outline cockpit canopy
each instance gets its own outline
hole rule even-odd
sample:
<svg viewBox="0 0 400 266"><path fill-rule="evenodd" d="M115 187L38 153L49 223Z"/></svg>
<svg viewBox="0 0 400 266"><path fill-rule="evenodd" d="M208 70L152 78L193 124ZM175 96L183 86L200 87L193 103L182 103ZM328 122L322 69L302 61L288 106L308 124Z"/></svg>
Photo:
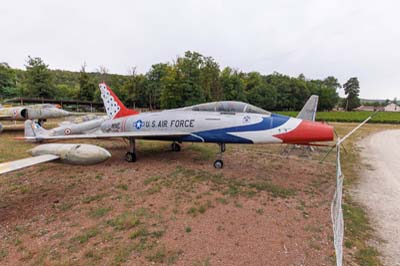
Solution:
<svg viewBox="0 0 400 266"><path fill-rule="evenodd" d="M233 101L218 101L220 102L215 102L200 104L188 107L183 108L183 110L190 111L204 111L211 112L232 113L254 113L261 114L270 115L271 113L258 107L243 102Z"/></svg>

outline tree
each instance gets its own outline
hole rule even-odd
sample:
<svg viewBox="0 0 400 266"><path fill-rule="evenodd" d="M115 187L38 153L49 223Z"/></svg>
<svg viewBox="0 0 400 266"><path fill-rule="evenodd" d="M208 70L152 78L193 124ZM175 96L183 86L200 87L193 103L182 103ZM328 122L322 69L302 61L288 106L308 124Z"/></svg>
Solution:
<svg viewBox="0 0 400 266"><path fill-rule="evenodd" d="M252 72L246 75L245 82L245 88L248 102L259 107L269 110L274 109L276 105L277 95L275 88L268 84L258 72Z"/></svg>
<svg viewBox="0 0 400 266"><path fill-rule="evenodd" d="M11 69L7 63L0 63L0 99L3 98L15 97L18 94L16 86L16 76L15 72L12 68Z"/></svg>
<svg viewBox="0 0 400 266"><path fill-rule="evenodd" d="M206 101L218 101L222 99L223 94L222 87L220 81L220 69L218 63L211 57L203 57L203 64L201 68L200 79L201 86L203 89L203 93Z"/></svg>
<svg viewBox="0 0 400 266"><path fill-rule="evenodd" d="M109 74L109 69L104 66L105 65L100 65L96 70L96 72L98 72L100 76L101 82L105 82L107 84L109 83L108 76L109 78L108 72Z"/></svg>
<svg viewBox="0 0 400 266"><path fill-rule="evenodd" d="M277 94L276 106L275 109L282 110L292 110L294 106L293 102L293 98L291 86L291 82L289 77L276 72L273 73L264 77L264 79L268 85L269 85L276 90Z"/></svg>
<svg viewBox="0 0 400 266"><path fill-rule="evenodd" d="M332 76L329 76L323 80L322 83L329 88L334 89L336 92L336 90L341 88L341 84L338 82L337 78L336 78Z"/></svg>
<svg viewBox="0 0 400 266"><path fill-rule="evenodd" d="M136 72L136 68L132 66L128 79L126 79L123 85L123 87L121 91L122 95L127 95L121 99L125 99L125 103L132 106L136 107L137 106L144 107L148 106L148 103L146 94L146 90L147 80L145 76L141 74L137 74Z"/></svg>
<svg viewBox="0 0 400 266"><path fill-rule="evenodd" d="M27 65L25 65L26 69L26 74L24 82L28 90L27 94L33 97L50 98L54 98L54 90L53 77L51 72L48 67L41 58L37 57L31 58L33 57L28 56Z"/></svg>
<svg viewBox="0 0 400 266"><path fill-rule="evenodd" d="M330 111L331 110L338 104L339 98L338 92L336 91L342 87L341 85L336 78L332 76L329 76L323 80L323 85L326 85L322 87L321 88L320 92L319 97L320 95L319 104L319 110L326 110Z"/></svg>
<svg viewBox="0 0 400 266"><path fill-rule="evenodd" d="M167 74L164 76L163 81L164 86L163 87L161 91L160 100L160 104L161 108L165 109L170 108L174 108L181 107L182 105L182 93L181 88L177 86L176 82L177 78L177 72L176 68L173 66L168 68L167 69Z"/></svg>
<svg viewBox="0 0 400 266"><path fill-rule="evenodd" d="M343 83L343 87L347 96L345 101L343 103L343 107L344 107L346 111L350 111L360 106L360 101L359 97L360 89L359 82L357 78L358 77L351 77L344 85Z"/></svg>
<svg viewBox="0 0 400 266"><path fill-rule="evenodd" d="M148 102L149 108L151 109L160 107L160 99L161 91L165 90L167 85L165 77L168 75L170 66L167 64L160 63L158 64L152 65L151 69L146 73L147 83L146 90L146 94Z"/></svg>
<svg viewBox="0 0 400 266"><path fill-rule="evenodd" d="M308 86L310 89L311 94L319 95L318 110L329 111L333 109L337 104L339 100L339 97L337 92L337 88L341 87L336 78L331 76L321 80L312 80L308 82Z"/></svg>
<svg viewBox="0 0 400 266"><path fill-rule="evenodd" d="M339 100L339 98L338 93L334 89L324 86L322 86L319 90L318 96L319 94L319 99L318 110L331 111L337 104Z"/></svg>
<svg viewBox="0 0 400 266"><path fill-rule="evenodd" d="M223 100L227 100L246 101L246 98L244 90L245 90L245 85L243 80L239 72L228 67L227 67L222 71L221 76L221 84L223 91Z"/></svg>
<svg viewBox="0 0 400 266"><path fill-rule="evenodd" d="M178 106L187 106L195 104L205 102L205 97L203 89L201 86L201 68L204 62L203 56L196 52L186 51L184 57L178 57L177 61L175 65L176 71L176 85L179 89L182 94L182 101Z"/></svg>
<svg viewBox="0 0 400 266"><path fill-rule="evenodd" d="M79 99L82 100L91 101L93 100L95 91L97 87L93 80L91 79L86 71L86 63L84 63L81 68L80 72L79 81Z"/></svg>
<svg viewBox="0 0 400 266"><path fill-rule="evenodd" d="M289 78L289 92L291 96L290 97L290 109L295 110L301 110L305 103L311 95L306 80L293 78Z"/></svg>

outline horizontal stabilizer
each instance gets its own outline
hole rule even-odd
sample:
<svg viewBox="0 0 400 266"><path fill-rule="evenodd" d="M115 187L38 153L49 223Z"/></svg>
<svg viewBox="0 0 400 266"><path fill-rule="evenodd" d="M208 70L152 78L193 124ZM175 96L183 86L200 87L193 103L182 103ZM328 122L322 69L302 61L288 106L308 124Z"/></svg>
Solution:
<svg viewBox="0 0 400 266"><path fill-rule="evenodd" d="M22 159L10 162L2 163L0 165L0 175L6 173L24 168L38 164L42 163L59 159L59 157L54 155L46 154L47 155L43 155Z"/></svg>

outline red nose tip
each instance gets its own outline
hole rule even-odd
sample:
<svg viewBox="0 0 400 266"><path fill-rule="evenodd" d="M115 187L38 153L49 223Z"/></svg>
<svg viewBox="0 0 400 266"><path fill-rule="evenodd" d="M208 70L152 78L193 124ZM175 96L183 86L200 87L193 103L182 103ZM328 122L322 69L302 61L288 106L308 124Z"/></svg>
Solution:
<svg viewBox="0 0 400 266"><path fill-rule="evenodd" d="M280 139L285 143L296 144L306 144L311 142L330 141L334 140L334 134L333 127L322 123L303 120L295 129L286 133L282 133L274 136Z"/></svg>

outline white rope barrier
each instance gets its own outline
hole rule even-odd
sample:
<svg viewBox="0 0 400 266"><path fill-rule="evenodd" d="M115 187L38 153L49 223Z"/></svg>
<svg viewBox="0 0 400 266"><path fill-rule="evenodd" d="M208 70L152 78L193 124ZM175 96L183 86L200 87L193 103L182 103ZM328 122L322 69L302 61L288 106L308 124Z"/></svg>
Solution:
<svg viewBox="0 0 400 266"><path fill-rule="evenodd" d="M344 179L341 168L340 159L340 145L337 145L336 170L336 188L333 199L331 205L331 217L333 226L334 244L335 251L336 257L336 266L342 266L343 260L343 247L344 229L344 225L342 205L343 177ZM340 143L340 139L339 137L338 143Z"/></svg>
<svg viewBox="0 0 400 266"><path fill-rule="evenodd" d="M337 154L336 159L336 188L331 205L331 216L333 228L334 241L334 245L336 257L336 266L343 266L343 250L344 228L344 224L342 204L343 188L343 182L344 176L342 173L340 155L340 147L343 142L362 126L370 120L377 112L375 112L347 134L342 138L338 138L336 145L336 150Z"/></svg>

